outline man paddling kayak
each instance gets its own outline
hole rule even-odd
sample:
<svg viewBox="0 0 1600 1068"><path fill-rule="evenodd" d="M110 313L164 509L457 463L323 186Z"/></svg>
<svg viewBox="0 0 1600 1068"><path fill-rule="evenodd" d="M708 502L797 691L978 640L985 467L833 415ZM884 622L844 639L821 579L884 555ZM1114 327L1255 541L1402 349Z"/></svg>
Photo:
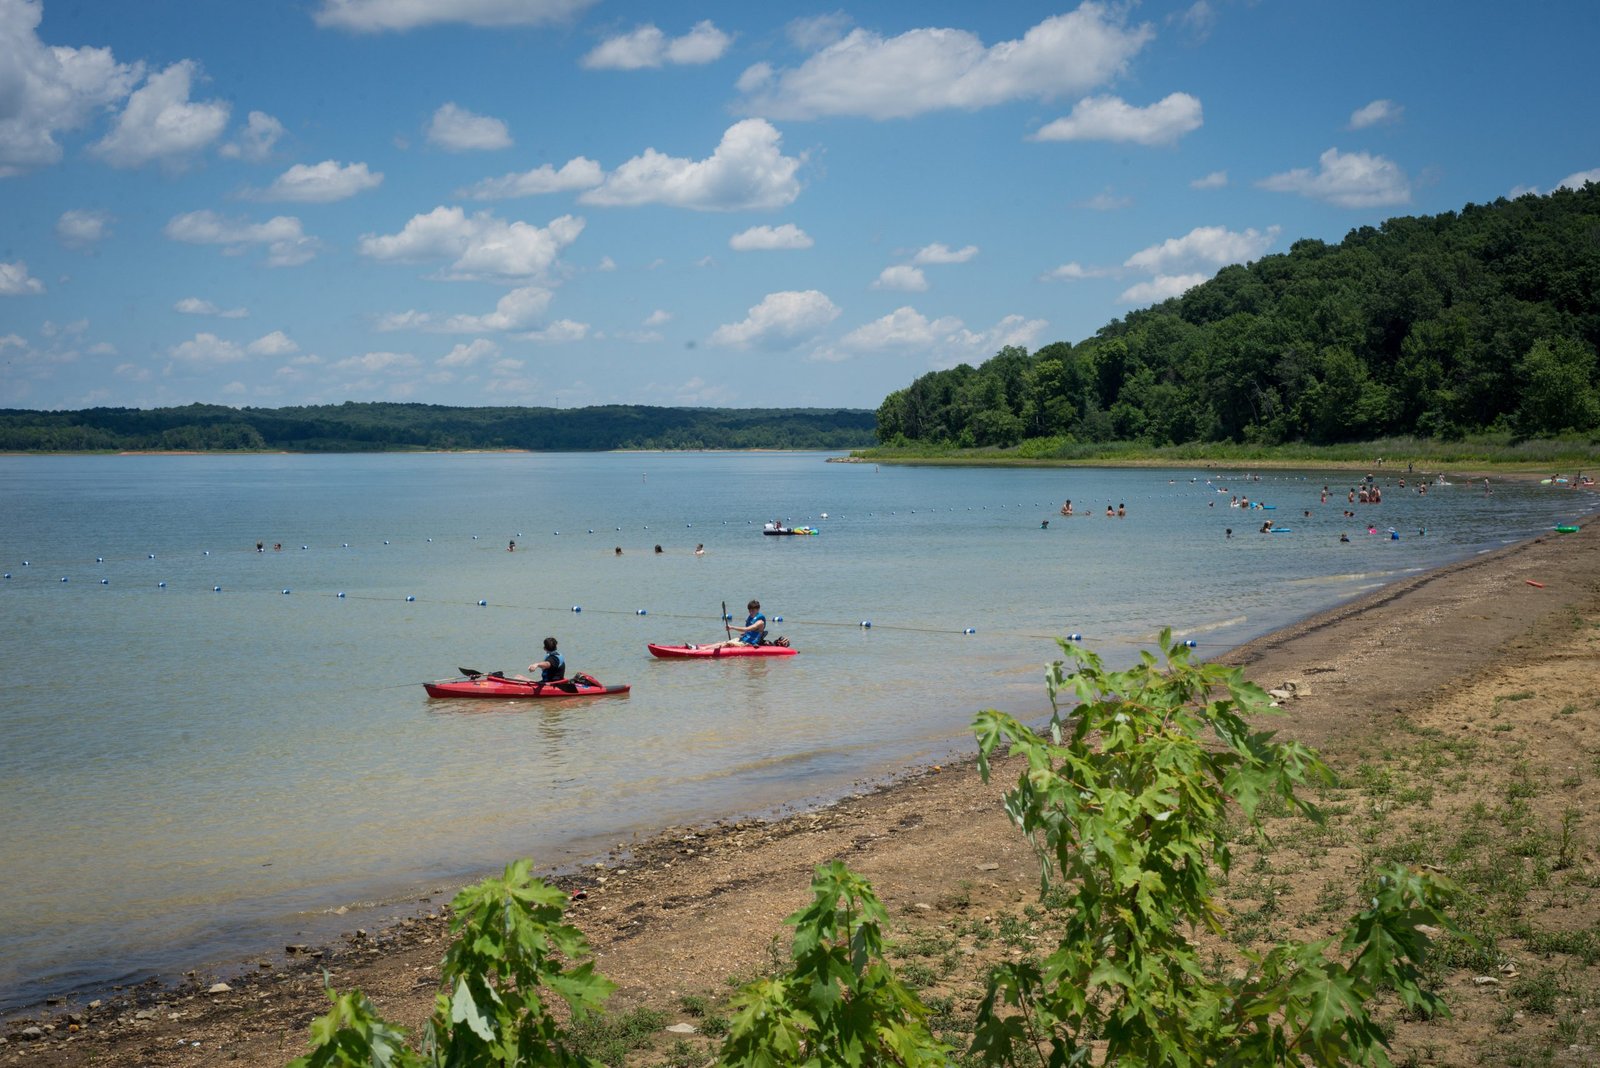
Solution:
<svg viewBox="0 0 1600 1068"><path fill-rule="evenodd" d="M748 615L744 626L728 627L730 633L738 632L738 636L721 643L716 643L704 648L713 648L743 645L750 646L760 646L764 638L767 620L761 612L759 601L752 599L747 606Z"/></svg>

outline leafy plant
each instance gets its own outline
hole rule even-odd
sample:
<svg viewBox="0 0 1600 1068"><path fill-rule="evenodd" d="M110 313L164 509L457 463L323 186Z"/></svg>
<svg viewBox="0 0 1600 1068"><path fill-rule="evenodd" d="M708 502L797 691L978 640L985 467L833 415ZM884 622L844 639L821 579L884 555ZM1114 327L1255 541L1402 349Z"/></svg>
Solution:
<svg viewBox="0 0 1600 1068"><path fill-rule="evenodd" d="M365 996L359 990L338 994L330 988L327 992L334 1005L328 1014L313 1021L311 1027L313 1052L291 1062L288 1068L423 1068L425 1061L406 1045L406 1036L403 1029L382 1019Z"/></svg>
<svg viewBox="0 0 1600 1068"><path fill-rule="evenodd" d="M782 1065L831 1066L896 1065L944 1065L950 1049L931 1035L927 1023L929 1012L887 965L882 930L888 915L866 881L837 861L816 868L812 884L813 902L785 920L795 928L792 968L786 973L752 982L735 996L730 1031L721 1049L721 1065L775 1068Z"/></svg>
<svg viewBox="0 0 1600 1068"><path fill-rule="evenodd" d="M1163 631L1164 665L1148 652L1129 670L1109 673L1095 654L1062 641L1074 669L1057 660L1046 674L1053 712L1046 737L997 710L980 713L974 724L985 779L1001 746L1026 763L1004 805L1039 853L1042 890L1065 886L1070 898L1057 948L1040 964L1004 963L993 969L978 1019L973 1049L990 1063L1161 1065L1387 1063L1385 1035L1365 1006L1378 989L1393 989L1409 1012L1443 1014L1443 1002L1423 987L1418 967L1428 942L1422 924L1455 930L1440 911L1448 886L1441 879L1395 866L1380 877L1367 907L1349 922L1341 937L1244 953L1244 973L1230 978L1206 967L1185 932L1199 926L1224 936L1224 910L1215 899L1214 872L1226 873L1232 861L1227 816L1233 806L1260 835L1259 815L1268 798L1316 820L1318 812L1294 792L1306 782L1332 782L1329 771L1309 748L1251 729L1246 717L1269 712L1269 697L1235 670L1191 663L1188 651ZM1077 700L1065 715L1057 699L1064 690Z"/></svg>

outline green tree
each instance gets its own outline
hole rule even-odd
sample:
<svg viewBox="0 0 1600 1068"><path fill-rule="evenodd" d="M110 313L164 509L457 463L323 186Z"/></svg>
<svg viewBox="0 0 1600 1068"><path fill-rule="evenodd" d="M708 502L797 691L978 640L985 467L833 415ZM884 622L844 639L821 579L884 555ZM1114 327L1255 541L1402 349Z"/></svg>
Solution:
<svg viewBox="0 0 1600 1068"><path fill-rule="evenodd" d="M1587 431L1600 424L1600 401L1595 388L1596 353L1568 337L1540 338L1517 366L1521 400L1516 412L1517 430L1524 435L1559 434L1570 430Z"/></svg>

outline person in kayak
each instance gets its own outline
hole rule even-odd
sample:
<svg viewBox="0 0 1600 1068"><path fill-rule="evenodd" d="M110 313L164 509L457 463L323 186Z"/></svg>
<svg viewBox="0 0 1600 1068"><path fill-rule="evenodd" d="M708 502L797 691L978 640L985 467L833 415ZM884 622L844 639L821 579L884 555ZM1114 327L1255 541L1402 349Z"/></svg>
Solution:
<svg viewBox="0 0 1600 1068"><path fill-rule="evenodd" d="M761 613L759 601L752 599L747 606L748 615L744 625L729 628L731 632L737 632L738 636L721 643L717 643L707 648L740 646L760 646L764 640L767 618Z"/></svg>
<svg viewBox="0 0 1600 1068"><path fill-rule="evenodd" d="M529 665L529 671L541 671L540 682L558 682L564 680L566 667L563 656L557 650L557 638L548 637L542 642L546 657L542 661Z"/></svg>

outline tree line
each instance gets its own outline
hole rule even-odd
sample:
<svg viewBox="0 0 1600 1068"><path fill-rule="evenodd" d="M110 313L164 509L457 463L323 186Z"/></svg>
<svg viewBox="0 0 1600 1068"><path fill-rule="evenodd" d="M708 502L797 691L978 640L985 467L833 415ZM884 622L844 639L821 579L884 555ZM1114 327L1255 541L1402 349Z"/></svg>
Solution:
<svg viewBox="0 0 1600 1068"><path fill-rule="evenodd" d="M1507 432L1520 437L1548 437L1600 428L1596 354L1600 347L1600 182L1581 189L1522 196L1433 216L1401 217L1353 230L1337 246L1309 238L1250 264L1230 266L1185 294L1111 322L1080 343L1056 342L1034 351L1008 346L977 368L965 365L924 375L884 399L877 412L877 437L883 445L1013 446L1029 439L1058 439L1062 444L1123 441L1160 446L1210 442L1328 444L1400 435L1452 440L1478 432Z"/></svg>
<svg viewBox="0 0 1600 1068"><path fill-rule="evenodd" d="M715 409L614 405L572 409L513 407L466 408L421 404L347 402L343 404L270 409L197 404L161 409L96 408L72 411L0 410L0 451L253 450L337 452L412 450L466 450L599 451L621 449L848 449L871 444L875 425L872 411L853 409Z"/></svg>

